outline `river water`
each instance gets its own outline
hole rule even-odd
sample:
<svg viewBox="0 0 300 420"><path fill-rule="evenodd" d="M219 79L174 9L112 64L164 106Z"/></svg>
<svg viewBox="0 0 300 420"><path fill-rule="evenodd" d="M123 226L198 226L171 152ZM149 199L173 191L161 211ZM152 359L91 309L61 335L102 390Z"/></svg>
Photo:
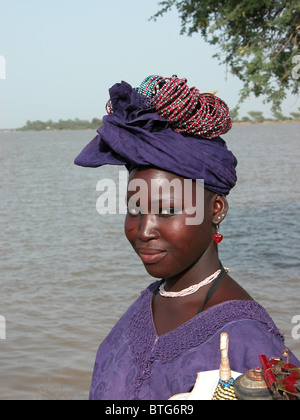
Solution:
<svg viewBox="0 0 300 420"><path fill-rule="evenodd" d="M62 132L18 132L0 133L0 193L1 241L0 274L1 278L0 315L6 319L6 340L0 340L0 399L87 399L96 352L99 345L119 318L138 295L152 281L123 235L123 215L100 216L96 211L96 201L99 196L95 186L101 178L118 178L120 168L83 169L73 165L73 159L94 135L93 131L66 131ZM299 186L300 136L299 124L270 124L266 125L235 126L226 139L239 161L239 184L229 196L230 212L221 227L225 238L220 248L221 259L231 270L231 275L265 307L286 337L286 344L300 357L300 341L292 332L296 327L292 320L300 311L299 303L300 281L300 190Z"/></svg>

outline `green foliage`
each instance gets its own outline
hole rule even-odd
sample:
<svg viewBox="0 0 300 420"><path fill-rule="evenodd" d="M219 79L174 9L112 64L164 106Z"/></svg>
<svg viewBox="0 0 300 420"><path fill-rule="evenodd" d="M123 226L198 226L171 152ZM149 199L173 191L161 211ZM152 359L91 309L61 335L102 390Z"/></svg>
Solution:
<svg viewBox="0 0 300 420"><path fill-rule="evenodd" d="M77 118L74 120L59 120L58 122L54 122L50 120L46 122L38 121L27 121L26 125L18 130L20 131L31 131L54 130L73 130L98 129L102 124L102 120L95 118L90 122L86 120L81 120Z"/></svg>
<svg viewBox="0 0 300 420"><path fill-rule="evenodd" d="M300 112L296 113L292 112L293 113L290 113L293 118L299 120L300 120Z"/></svg>
<svg viewBox="0 0 300 420"><path fill-rule="evenodd" d="M253 120L253 121L257 123L261 123L265 121L265 119L262 112L258 111L252 111L248 112L248 113Z"/></svg>
<svg viewBox="0 0 300 420"><path fill-rule="evenodd" d="M290 117L285 116L279 111L273 111L273 115L276 120L279 121L286 121L290 119Z"/></svg>
<svg viewBox="0 0 300 420"><path fill-rule="evenodd" d="M300 120L300 112L291 112L290 115L291 115L293 119ZM298 108L298 111L300 111L300 108Z"/></svg>
<svg viewBox="0 0 300 420"><path fill-rule="evenodd" d="M244 116L241 121L244 122L249 123L247 122L251 122L251 121L250 117L246 116Z"/></svg>
<svg viewBox="0 0 300 420"><path fill-rule="evenodd" d="M235 108L231 110L230 111L230 115L233 122L239 121L238 120L238 113L239 111L237 106L236 108Z"/></svg>
<svg viewBox="0 0 300 420"><path fill-rule="evenodd" d="M294 62L295 56L300 55L299 43L300 23L300 0L166 0L159 2L161 9L152 17L154 20L176 7L179 13L182 25L181 33L191 35L199 31L208 43L219 46L220 52L215 55L222 63L227 65L231 72L238 77L244 84L240 94L240 102L244 101L252 93L257 97L262 96L266 97L265 102L272 103L272 110L280 110L282 101L286 98L286 93L290 90L295 94L299 93L299 80L293 76Z"/></svg>

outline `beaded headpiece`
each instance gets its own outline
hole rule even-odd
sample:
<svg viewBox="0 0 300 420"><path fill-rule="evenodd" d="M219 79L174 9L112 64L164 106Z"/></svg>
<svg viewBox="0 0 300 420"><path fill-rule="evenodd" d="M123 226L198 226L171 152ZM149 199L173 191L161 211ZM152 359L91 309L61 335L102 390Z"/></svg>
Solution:
<svg viewBox="0 0 300 420"><path fill-rule="evenodd" d="M155 167L178 175L186 178L204 180L205 188L221 195L227 195L234 186L237 180L236 171L237 160L220 136L231 129L231 121L227 105L220 99L211 94L202 94L195 88L189 89L186 79L180 79L176 76L169 78L164 78L160 76L148 76L138 89L125 82L117 83L109 90L110 100L107 106L108 115L103 117L103 124L97 131L97 135L82 151L75 160L76 165L91 167L97 167L105 165L125 165L128 170L140 167Z"/></svg>
<svg viewBox="0 0 300 420"><path fill-rule="evenodd" d="M179 133L197 136L207 139L211 139L227 133L231 129L232 125L229 108L223 100L210 93L202 93L194 87L189 89L186 78L180 79L175 75L170 78L164 78L160 76L152 75L144 80L139 88L135 89L142 95L151 99L151 103L157 113L168 121L172 129ZM106 107L107 113L112 113L113 109L109 100Z"/></svg>

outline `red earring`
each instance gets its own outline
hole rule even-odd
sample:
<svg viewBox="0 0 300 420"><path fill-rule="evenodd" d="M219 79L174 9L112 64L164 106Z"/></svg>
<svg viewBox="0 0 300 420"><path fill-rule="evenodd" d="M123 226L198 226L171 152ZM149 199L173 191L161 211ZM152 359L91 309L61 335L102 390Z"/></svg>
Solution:
<svg viewBox="0 0 300 420"><path fill-rule="evenodd" d="M214 234L213 238L216 243L219 244L222 242L223 238L224 238L222 234L219 233L219 225L216 225L216 234Z"/></svg>

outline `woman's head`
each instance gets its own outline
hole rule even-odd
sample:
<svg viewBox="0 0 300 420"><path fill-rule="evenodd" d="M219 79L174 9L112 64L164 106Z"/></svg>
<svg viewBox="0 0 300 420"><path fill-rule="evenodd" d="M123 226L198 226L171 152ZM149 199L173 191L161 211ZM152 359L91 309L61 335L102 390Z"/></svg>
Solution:
<svg viewBox="0 0 300 420"><path fill-rule="evenodd" d="M237 160L220 136L228 131L231 126L231 121L228 107L223 101L211 94L201 94L197 89L188 87L186 79L179 79L174 76L171 78L151 77L146 83L145 89L134 89L126 82L114 85L110 90L110 98L111 106L108 115L103 118L103 126L99 128L97 137L85 147L75 161L77 165L92 167L99 167L107 164L116 165L124 165L130 170L135 167L146 166L160 168L186 178L204 180L205 188L226 197L237 182L236 171Z"/></svg>
<svg viewBox="0 0 300 420"><path fill-rule="evenodd" d="M226 198L208 190L196 182L159 169L151 168L141 168L132 171L129 178L128 203L128 213L125 223L125 233L132 246L143 262L149 274L157 278L171 278L177 276L190 268L205 254L217 254L217 246L213 239L217 225L226 217L228 206ZM199 222L191 224L191 220Z"/></svg>
<svg viewBox="0 0 300 420"><path fill-rule="evenodd" d="M195 88L189 88L185 78L152 76L145 80L139 88L135 89L126 82L115 84L110 90L109 114L103 118L103 125L98 130L98 134L93 141L88 144L75 160L76 165L91 167L97 167L105 165L125 165L130 172L130 185L141 186L138 193L128 187L128 203L129 211L125 225L125 232L134 249L142 259L148 272L155 277L171 278L192 267L198 260L207 261L207 266L217 265L218 261L217 245L213 238L217 226L226 216L228 206L225 198L236 184L237 179L236 172L237 160L220 135L227 133L232 125L228 107L222 100L211 94L201 93ZM169 187L167 195L159 190L165 182ZM184 181L201 180L202 184L195 181L188 183ZM169 204L166 209L165 200Z"/></svg>

